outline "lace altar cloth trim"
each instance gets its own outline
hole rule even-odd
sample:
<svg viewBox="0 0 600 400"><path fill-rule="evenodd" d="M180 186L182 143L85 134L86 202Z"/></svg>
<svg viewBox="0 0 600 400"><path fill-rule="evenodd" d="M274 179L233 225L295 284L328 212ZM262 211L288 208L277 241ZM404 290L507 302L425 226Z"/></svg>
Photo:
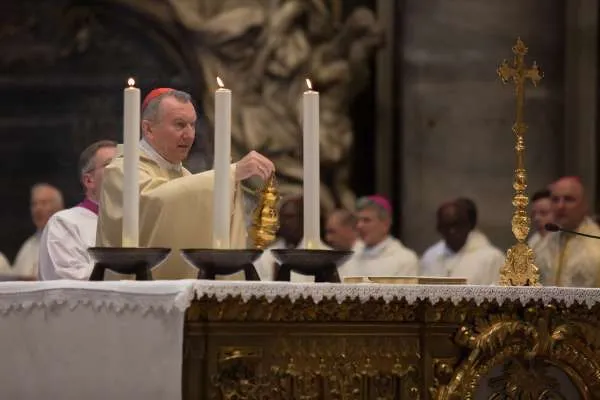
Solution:
<svg viewBox="0 0 600 400"><path fill-rule="evenodd" d="M194 295L192 280L170 281L114 281L98 282L63 280L55 281L29 282L0 282L0 313L5 314L12 311L26 310L36 307L49 308L59 306L65 306L71 309L82 306L90 306L96 309L107 308L119 313L128 310L140 310L145 313L153 311L173 312L172 311L184 312L190 305Z"/></svg>
<svg viewBox="0 0 600 400"><path fill-rule="evenodd" d="M600 289L592 288L530 287L435 285L398 285L365 283L355 284L265 282L203 281L194 281L194 288L197 299L205 296L214 297L221 301L230 296L234 297L239 296L246 302L251 299L264 297L267 301L271 302L276 298L288 298L293 301L310 298L316 303L326 298L334 298L340 303L347 299L353 300L358 298L362 303L372 299L383 299L386 303L396 299L405 299L410 303L427 299L433 303L448 300L455 304L464 300L473 301L478 305L486 301L495 301L502 304L505 300L520 301L522 305L532 300L540 300L547 304L553 300L564 301L568 307L574 303L585 304L590 307L600 302Z"/></svg>

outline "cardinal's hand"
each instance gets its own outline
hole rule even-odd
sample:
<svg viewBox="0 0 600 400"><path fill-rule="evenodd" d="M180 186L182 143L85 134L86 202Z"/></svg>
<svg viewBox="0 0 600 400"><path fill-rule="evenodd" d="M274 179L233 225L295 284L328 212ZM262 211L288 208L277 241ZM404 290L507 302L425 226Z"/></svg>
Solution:
<svg viewBox="0 0 600 400"><path fill-rule="evenodd" d="M236 165L235 177L237 181L240 181L252 177L257 176L264 180L268 180L275 170L275 166L269 159L255 151L251 151L239 161Z"/></svg>

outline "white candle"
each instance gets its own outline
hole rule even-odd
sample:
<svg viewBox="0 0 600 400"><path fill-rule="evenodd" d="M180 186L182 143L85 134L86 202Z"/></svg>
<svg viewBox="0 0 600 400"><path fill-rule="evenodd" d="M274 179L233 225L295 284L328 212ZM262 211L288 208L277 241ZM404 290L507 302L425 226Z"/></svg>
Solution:
<svg viewBox="0 0 600 400"><path fill-rule="evenodd" d="M122 247L139 247L139 187L138 172L139 150L138 151L140 128L140 90L134 87L135 82L131 77L128 81L129 88L124 89L124 142L123 147L124 169L123 208Z"/></svg>
<svg viewBox="0 0 600 400"><path fill-rule="evenodd" d="M319 95L317 91L312 90L311 82L307 79L308 90L304 92L303 97L303 187L304 219L303 223L304 231L304 245L305 249L317 249L321 247L320 232L320 184L319 127Z"/></svg>
<svg viewBox="0 0 600 400"><path fill-rule="evenodd" d="M220 88L215 91L215 99L214 166L213 217L213 248L218 249L229 249L230 245L230 232L231 210L230 200L231 188L231 175L230 171L231 153L231 91L223 87L223 83L220 78L216 78Z"/></svg>

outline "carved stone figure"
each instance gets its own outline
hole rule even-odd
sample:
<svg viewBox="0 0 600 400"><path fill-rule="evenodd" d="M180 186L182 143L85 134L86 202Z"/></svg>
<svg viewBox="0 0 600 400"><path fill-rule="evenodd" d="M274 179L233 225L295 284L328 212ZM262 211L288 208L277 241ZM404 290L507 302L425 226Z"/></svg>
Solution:
<svg viewBox="0 0 600 400"><path fill-rule="evenodd" d="M369 62L377 48L381 47L383 35L371 11L363 8L356 9L339 27L335 27L328 0L280 0L215 2L211 0L169 0L149 2L129 0L113 0L127 5L164 23L182 25L188 32L193 57L203 74L204 87L202 93L203 106L209 119L213 119L213 93L218 75L234 93L234 106L232 112L232 150L234 159L252 149L260 151L273 160L277 167L279 188L282 195L301 193L302 187L302 153L301 101L306 77L310 78L321 95L321 148L322 206L326 211L338 206L353 207L354 196L348 185L348 180L353 134L349 113L350 102L367 84L369 76ZM170 5L170 14L156 4Z"/></svg>

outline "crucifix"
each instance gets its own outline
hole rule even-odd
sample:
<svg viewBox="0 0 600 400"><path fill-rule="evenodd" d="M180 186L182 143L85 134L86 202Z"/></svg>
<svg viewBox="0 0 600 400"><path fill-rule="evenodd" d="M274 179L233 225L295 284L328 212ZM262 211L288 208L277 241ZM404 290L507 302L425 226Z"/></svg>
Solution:
<svg viewBox="0 0 600 400"><path fill-rule="evenodd" d="M514 210L511 222L512 233L518 242L507 251L505 263L500 272L500 284L514 286L530 286L539 285L539 272L534 262L535 258L533 251L526 243L530 228L530 220L527 212L528 198L525 191L527 187L527 178L524 159L525 155L525 146L524 137L527 130L527 126L524 121L525 84L529 80L535 87L543 77L535 61L531 68L526 67L525 59L528 49L519 37L512 49L514 56L512 64L505 60L498 67L497 72L503 83L513 83L515 87L516 105L516 120L512 127L512 131L516 138L515 152L516 156L516 168L514 172L513 188L515 192L512 201Z"/></svg>

